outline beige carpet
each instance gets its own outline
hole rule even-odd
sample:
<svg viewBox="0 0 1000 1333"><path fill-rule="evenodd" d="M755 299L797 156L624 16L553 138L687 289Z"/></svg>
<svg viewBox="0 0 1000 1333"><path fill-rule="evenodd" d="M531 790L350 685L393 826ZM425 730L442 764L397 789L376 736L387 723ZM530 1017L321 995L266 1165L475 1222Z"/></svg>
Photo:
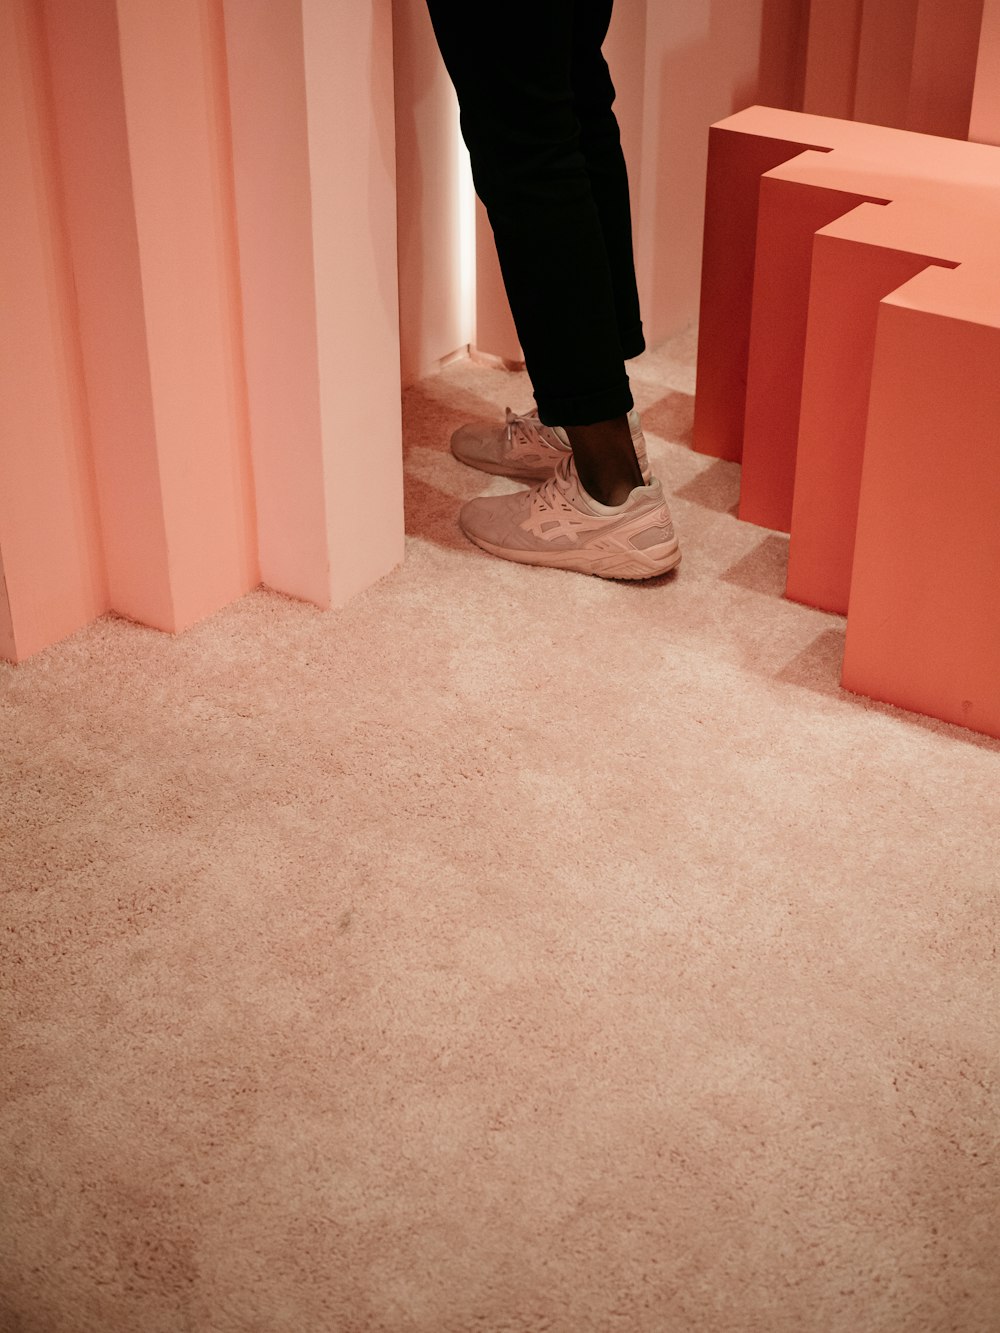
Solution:
<svg viewBox="0 0 1000 1333"><path fill-rule="evenodd" d="M843 621L782 600L785 539L735 520L739 468L691 453L692 333L631 364L654 464L673 493L685 559L677 575L635 586L499 562L466 543L454 519L464 498L517 484L466 470L446 450L450 431L468 417L531 404L526 378L461 362L406 395L407 564L337 614L260 590L177 639L109 617L17 668L0 667L3 1007L0 1130L0 1327L4 1333L742 1333L993 1333L1000 1328L997 906L1000 883L1000 743L841 693L837 681Z"/></svg>

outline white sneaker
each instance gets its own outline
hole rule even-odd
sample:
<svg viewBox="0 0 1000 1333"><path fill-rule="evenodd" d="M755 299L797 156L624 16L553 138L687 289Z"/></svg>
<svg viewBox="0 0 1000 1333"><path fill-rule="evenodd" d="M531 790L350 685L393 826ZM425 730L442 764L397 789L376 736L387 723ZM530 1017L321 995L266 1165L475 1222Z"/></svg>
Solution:
<svg viewBox="0 0 1000 1333"><path fill-rule="evenodd" d="M486 496L468 501L459 514L459 524L466 537L491 554L516 562L574 571L611 579L641 580L664 574L680 563L681 555L662 484L657 477L634 489L623 504L611 507L600 504L587 494L580 483L571 454L564 454L552 477L537 486L502 495Z"/></svg>

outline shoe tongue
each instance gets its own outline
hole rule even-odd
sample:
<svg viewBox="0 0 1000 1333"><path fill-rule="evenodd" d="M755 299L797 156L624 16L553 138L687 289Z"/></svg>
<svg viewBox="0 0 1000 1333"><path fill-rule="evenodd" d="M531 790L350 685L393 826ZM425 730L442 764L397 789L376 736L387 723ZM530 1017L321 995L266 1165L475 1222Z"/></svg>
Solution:
<svg viewBox="0 0 1000 1333"><path fill-rule="evenodd" d="M550 428L567 449L571 448L570 441L564 428L559 426Z"/></svg>

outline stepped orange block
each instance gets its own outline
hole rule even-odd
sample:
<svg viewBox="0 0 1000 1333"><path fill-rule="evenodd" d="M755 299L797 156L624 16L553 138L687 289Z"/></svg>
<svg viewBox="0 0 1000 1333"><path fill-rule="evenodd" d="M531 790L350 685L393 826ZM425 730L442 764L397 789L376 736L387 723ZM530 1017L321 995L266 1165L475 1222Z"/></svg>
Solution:
<svg viewBox="0 0 1000 1333"><path fill-rule="evenodd" d="M975 503L956 494L946 519L954 524L933 586L943 594L932 615L951 628L950 640L931 641L916 631L930 596L928 586L906 572L926 569L923 546L908 564L887 561L876 516L892 511L897 543L904 542L898 516L911 512L920 531L927 460L903 443L914 425L894 389L914 359L904 367L881 345L909 346L886 314L890 307L960 325L970 361L985 360L1000 322L1000 151L990 146L753 107L712 128L708 200L721 201L726 185L742 194L730 213L754 223L741 239L733 225L707 227L694 446L704 452L743 459L740 518L791 532L788 595L811 604L849 613L845 685L987 731L1000 726L1000 663L979 617L990 601L1000 556L995 523L981 523ZM971 386L963 403L961 451L971 469L978 456L987 494L996 446L995 407L986 386ZM961 700L941 684L953 665L952 649L966 653ZM955 385L940 384L947 367L935 371L932 343L918 359L946 402ZM786 160L752 177L770 147L786 146ZM966 556L948 565L960 528ZM860 514L868 516L865 543L854 542ZM953 448L947 421L937 416L941 439ZM893 457L896 486L877 460ZM936 324L924 318L918 325L929 339ZM894 639L889 624L914 630ZM802 152L787 153L796 138Z"/></svg>

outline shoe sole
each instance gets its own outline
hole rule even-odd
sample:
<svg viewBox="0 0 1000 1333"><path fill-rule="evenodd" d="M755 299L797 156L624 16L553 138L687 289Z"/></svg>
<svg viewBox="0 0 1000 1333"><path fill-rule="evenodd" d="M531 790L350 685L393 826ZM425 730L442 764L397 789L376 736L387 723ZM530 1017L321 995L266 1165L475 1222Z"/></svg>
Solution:
<svg viewBox="0 0 1000 1333"><path fill-rule="evenodd" d="M522 564L564 569L610 579L635 581L653 578L672 571L681 563L682 555L677 540L651 547L647 551L630 555L623 552L610 553L605 559L569 552L533 552L499 547L469 532L460 524L465 535L480 548L495 556Z"/></svg>

